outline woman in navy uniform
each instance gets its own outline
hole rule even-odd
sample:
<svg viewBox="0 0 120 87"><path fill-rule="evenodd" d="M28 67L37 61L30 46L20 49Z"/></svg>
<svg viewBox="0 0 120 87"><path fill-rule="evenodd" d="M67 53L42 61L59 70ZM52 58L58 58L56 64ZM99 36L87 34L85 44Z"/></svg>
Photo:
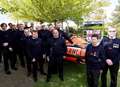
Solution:
<svg viewBox="0 0 120 87"><path fill-rule="evenodd" d="M86 56L85 54L86 62L87 75L87 79L88 87L98 87L98 85L100 73L102 70L102 68L103 64L102 66L105 56L104 48L100 45L98 39L98 35L94 35L96 34L92 35L92 43L87 46L86 51Z"/></svg>

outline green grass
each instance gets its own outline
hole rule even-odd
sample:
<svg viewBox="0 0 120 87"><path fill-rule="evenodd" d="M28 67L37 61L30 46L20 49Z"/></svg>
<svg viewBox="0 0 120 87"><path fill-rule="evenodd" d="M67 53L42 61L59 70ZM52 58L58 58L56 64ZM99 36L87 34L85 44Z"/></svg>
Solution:
<svg viewBox="0 0 120 87"><path fill-rule="evenodd" d="M57 74L52 76L52 77L49 83L46 83L46 77L43 77L39 78L39 80L35 85L34 87L86 87L86 76L85 65L76 64L68 62L65 62L64 67L64 82L60 81L58 75ZM120 81L119 76L120 78L120 74L119 73L118 80L118 87L120 86L120 82L119 84ZM108 75L108 84L110 82L110 78Z"/></svg>

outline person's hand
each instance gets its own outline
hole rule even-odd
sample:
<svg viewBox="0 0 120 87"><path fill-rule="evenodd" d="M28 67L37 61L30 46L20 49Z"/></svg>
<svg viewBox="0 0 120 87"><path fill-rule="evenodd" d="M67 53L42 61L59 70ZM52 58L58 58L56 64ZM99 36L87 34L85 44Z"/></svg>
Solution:
<svg viewBox="0 0 120 87"><path fill-rule="evenodd" d="M32 62L35 62L37 60L34 58L33 57Z"/></svg>
<svg viewBox="0 0 120 87"><path fill-rule="evenodd" d="M67 56L63 56L63 59L67 58L65 57Z"/></svg>
<svg viewBox="0 0 120 87"><path fill-rule="evenodd" d="M10 46L9 51L11 51L12 53L13 50Z"/></svg>
<svg viewBox="0 0 120 87"><path fill-rule="evenodd" d="M4 43L3 44L4 47L8 46L8 43L6 42Z"/></svg>
<svg viewBox="0 0 120 87"><path fill-rule="evenodd" d="M111 65L112 67L113 63L111 59L107 59L106 62L110 67Z"/></svg>
<svg viewBox="0 0 120 87"><path fill-rule="evenodd" d="M102 71L104 70L100 70L100 73L104 72Z"/></svg>
<svg viewBox="0 0 120 87"><path fill-rule="evenodd" d="M47 58L46 57L45 53L44 55L43 53L43 59Z"/></svg>
<svg viewBox="0 0 120 87"><path fill-rule="evenodd" d="M47 60L49 63L50 60L49 56L47 56Z"/></svg>

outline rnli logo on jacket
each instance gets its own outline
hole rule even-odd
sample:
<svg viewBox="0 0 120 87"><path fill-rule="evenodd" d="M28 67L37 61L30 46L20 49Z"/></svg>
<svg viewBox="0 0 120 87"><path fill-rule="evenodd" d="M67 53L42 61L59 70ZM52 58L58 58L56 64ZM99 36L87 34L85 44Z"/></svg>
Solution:
<svg viewBox="0 0 120 87"><path fill-rule="evenodd" d="M119 48L119 44L113 44L113 48Z"/></svg>

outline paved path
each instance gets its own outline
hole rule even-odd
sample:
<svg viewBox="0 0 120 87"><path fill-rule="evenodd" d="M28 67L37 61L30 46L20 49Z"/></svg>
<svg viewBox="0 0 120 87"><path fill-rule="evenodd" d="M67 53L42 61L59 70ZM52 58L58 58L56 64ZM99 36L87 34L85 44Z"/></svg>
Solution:
<svg viewBox="0 0 120 87"><path fill-rule="evenodd" d="M9 75L4 74L3 64L0 64L0 87L33 87L34 83L35 84L32 79L31 77L27 77L26 74L26 73L25 69L24 69L20 67L17 68L20 68L16 71L11 71L12 73L13 74Z"/></svg>

